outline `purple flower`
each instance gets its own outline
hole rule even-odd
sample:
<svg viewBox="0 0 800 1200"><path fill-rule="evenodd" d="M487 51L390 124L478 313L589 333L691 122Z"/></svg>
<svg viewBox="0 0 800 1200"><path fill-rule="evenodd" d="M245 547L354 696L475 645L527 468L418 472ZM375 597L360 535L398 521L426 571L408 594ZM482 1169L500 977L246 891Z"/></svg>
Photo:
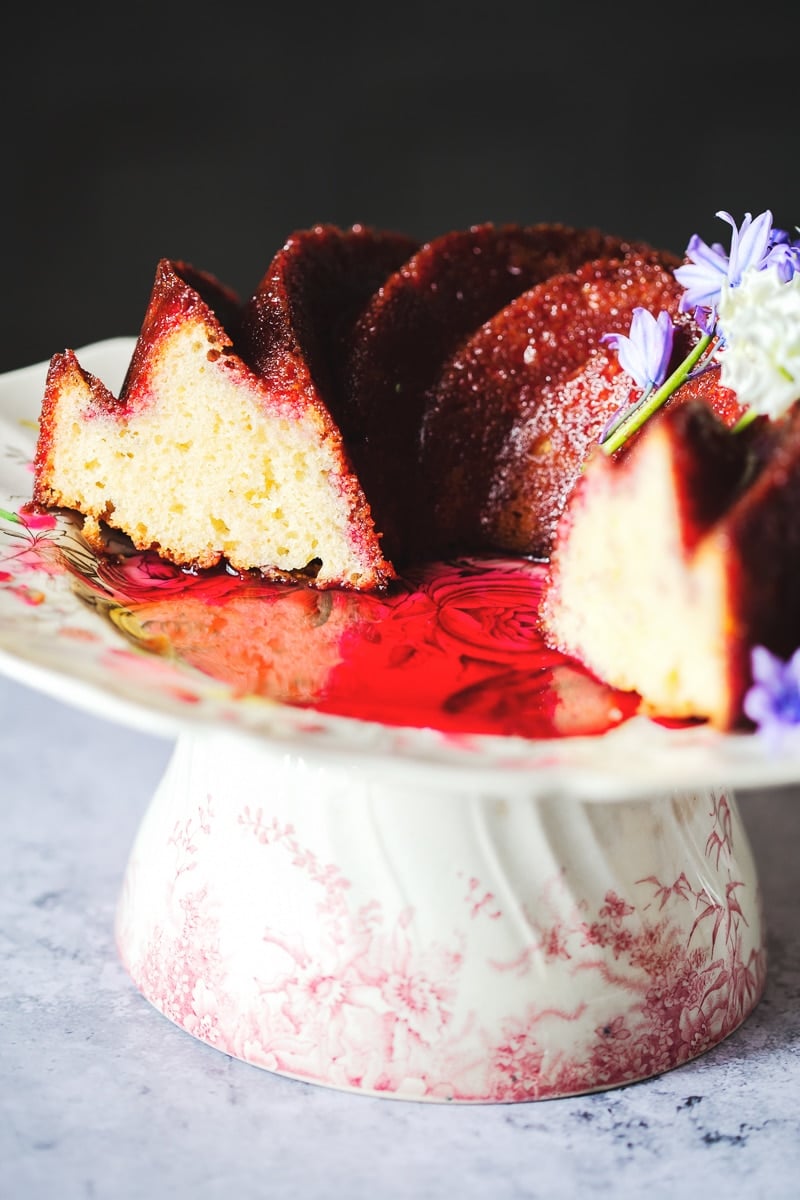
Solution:
<svg viewBox="0 0 800 1200"><path fill-rule="evenodd" d="M643 391L659 386L665 379L671 356L674 330L669 314L663 310L656 319L648 310L637 306L633 311L628 337L619 333L608 333L600 339L617 351L620 364Z"/></svg>
<svg viewBox="0 0 800 1200"><path fill-rule="evenodd" d="M758 731L774 744L779 743L787 732L800 726L800 649L796 650L788 661L784 661L760 645L752 649L751 660L753 683L745 696L743 705L745 713L758 727Z"/></svg>
<svg viewBox="0 0 800 1200"><path fill-rule="evenodd" d="M723 283L727 276L729 261L722 246L717 243L710 246L697 235L693 235L689 242L686 253L691 262L678 267L674 272L675 277L685 290L680 302L681 311L688 312L695 308L715 308Z"/></svg>
<svg viewBox="0 0 800 1200"><path fill-rule="evenodd" d="M738 286L745 271L751 268L760 269L765 265L765 260L771 243L772 229L772 212L767 210L754 219L747 213L739 230L732 216L724 211L716 214L732 226L732 234L728 281L731 286Z"/></svg>
<svg viewBox="0 0 800 1200"><path fill-rule="evenodd" d="M677 268L674 273L677 280L685 289L679 308L684 312L700 309L711 310L705 322L706 327L714 325L716 308L725 282L734 287L738 285L745 271L751 268L760 269L766 265L772 244L772 213L767 210L754 219L748 212L739 228L730 213L719 211L716 215L730 224L732 229L730 254L726 255L723 247L717 243L710 246L696 234L691 238L685 254L691 261Z"/></svg>
<svg viewBox="0 0 800 1200"><path fill-rule="evenodd" d="M772 266L777 269L781 282L787 282L800 271L800 240L791 240L788 232L780 229L773 229L764 266Z"/></svg>

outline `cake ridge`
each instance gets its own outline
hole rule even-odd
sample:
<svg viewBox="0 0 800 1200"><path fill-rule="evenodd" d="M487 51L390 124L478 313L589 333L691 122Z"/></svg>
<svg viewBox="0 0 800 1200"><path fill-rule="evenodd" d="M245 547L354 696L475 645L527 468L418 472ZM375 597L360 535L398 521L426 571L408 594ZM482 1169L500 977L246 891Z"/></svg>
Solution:
<svg viewBox="0 0 800 1200"><path fill-rule="evenodd" d="M448 359L479 326L521 293L557 273L573 269L587 260L649 247L605 233L593 227L579 228L559 223L518 225L487 222L443 234L429 241L383 283L356 324L349 355L348 385L356 408L362 415L364 437L353 446L354 461L370 497L388 552L395 560L406 561L429 556L437 551L436 538L431 542L429 509L425 496L425 466L419 462L421 427L428 396ZM480 548L479 540L463 547L468 550Z"/></svg>

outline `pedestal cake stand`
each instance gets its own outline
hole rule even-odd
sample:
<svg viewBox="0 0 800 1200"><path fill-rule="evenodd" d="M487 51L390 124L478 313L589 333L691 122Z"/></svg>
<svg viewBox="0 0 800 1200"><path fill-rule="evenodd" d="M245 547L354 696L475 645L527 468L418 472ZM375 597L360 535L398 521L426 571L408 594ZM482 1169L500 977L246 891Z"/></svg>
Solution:
<svg viewBox="0 0 800 1200"><path fill-rule="evenodd" d="M68 520L27 511L36 423L46 367L41 364L0 379L0 670L69 702L175 740L174 755L138 830L120 892L117 919L118 950L133 983L154 1007L190 1034L257 1067L335 1088L394 1098L457 1102L514 1102L570 1095L619 1086L674 1068L718 1044L751 1014L763 990L767 963L757 871L738 812L734 789L800 780L798 747L770 755L754 735L725 736L700 726L673 729L625 711L625 698L606 692L569 665L530 650L535 568L528 564L466 560L427 569L386 608L275 585L246 588L227 576L200 583L134 554L95 558ZM113 388L123 373L134 342L119 339L83 348L80 360Z"/></svg>

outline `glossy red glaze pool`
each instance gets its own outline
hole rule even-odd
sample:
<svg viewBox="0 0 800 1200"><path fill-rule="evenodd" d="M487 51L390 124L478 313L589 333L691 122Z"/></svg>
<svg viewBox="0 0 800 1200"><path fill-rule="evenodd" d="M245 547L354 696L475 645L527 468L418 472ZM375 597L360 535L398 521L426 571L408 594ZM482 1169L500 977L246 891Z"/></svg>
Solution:
<svg viewBox="0 0 800 1200"><path fill-rule="evenodd" d="M547 647L539 634L538 611L544 566L522 559L461 559L426 565L410 571L384 594L324 591L216 571L191 576L151 555L125 554L98 560L98 581L113 594L118 606L116 622L148 650L177 657L226 684L239 696L255 695L327 713L404 726L435 728L453 734L496 734L543 738L604 733L638 711L639 697L607 688L574 662Z"/></svg>

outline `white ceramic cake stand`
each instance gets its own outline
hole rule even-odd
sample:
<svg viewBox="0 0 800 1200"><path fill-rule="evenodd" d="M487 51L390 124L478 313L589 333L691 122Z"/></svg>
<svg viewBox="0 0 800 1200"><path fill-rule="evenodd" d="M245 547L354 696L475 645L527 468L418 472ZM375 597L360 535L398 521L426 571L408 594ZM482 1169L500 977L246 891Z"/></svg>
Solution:
<svg viewBox="0 0 800 1200"><path fill-rule="evenodd" d="M667 730L636 717L604 737L532 741L519 738L458 738L236 698L207 676L146 652L121 611L82 594L63 567L56 529L22 518L45 365L0 378L0 670L101 715L175 737L174 757L139 829L122 888L117 921L118 949L136 987L156 1008L192 1035L260 1068L338 1088L396 1098L465 1102L507 1102L568 1095L620 1085L676 1067L720 1042L749 1015L761 995L766 971L757 875L732 789L800 781L800 748L769 755L754 737L725 737L703 729ZM131 338L81 350L79 359L113 388L130 356Z"/></svg>
<svg viewBox="0 0 800 1200"><path fill-rule="evenodd" d="M764 937L755 867L731 792L705 788L605 803L543 792L522 773L469 771L359 756L298 753L224 732L183 735L133 847L119 907L117 933L121 956L136 986L160 1011L190 1033L227 1053L269 1070L334 1087L393 1097L444 1101L503 1102L561 1096L624 1084L677 1066L721 1041L751 1012L764 987Z"/></svg>

